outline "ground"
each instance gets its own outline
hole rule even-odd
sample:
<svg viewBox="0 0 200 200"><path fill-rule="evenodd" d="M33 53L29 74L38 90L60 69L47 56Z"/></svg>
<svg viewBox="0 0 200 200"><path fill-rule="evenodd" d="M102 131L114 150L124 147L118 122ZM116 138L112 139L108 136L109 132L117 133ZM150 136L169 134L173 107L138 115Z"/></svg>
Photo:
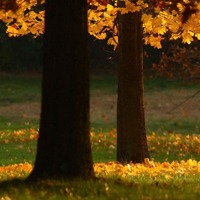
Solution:
<svg viewBox="0 0 200 200"><path fill-rule="evenodd" d="M144 98L145 102L145 109L147 128L157 121L159 122L159 126L157 129L165 125L165 121L170 122L179 123L176 125L181 127L183 122L187 122L188 121L192 122L197 122L200 117L200 93L172 111L173 112L167 113L170 111L180 103L184 101L187 97L191 96L198 91L199 87L193 88L184 88L184 85L177 89L171 88L166 88L160 87L152 88L147 85L144 90L145 92ZM110 79L115 82L109 83L110 78L104 83L102 78L91 91L90 106L90 110L91 124L97 124L113 128L113 126L116 126L117 100L117 79ZM36 100L27 101L19 102L5 102L0 104L0 116L3 116L3 118L21 119L22 121L37 120L38 122L40 115L40 97L37 97ZM108 87L108 90L103 90L99 89L101 84L105 84L105 87ZM195 130L199 131L199 126L195 123L194 132ZM8 88L12 93L16 91L12 88ZM113 87L110 90L110 84Z"/></svg>
<svg viewBox="0 0 200 200"><path fill-rule="evenodd" d="M195 119L200 118L200 95L197 96L189 100L181 106L176 109L169 114L168 112L178 104L183 101L189 96L191 96L195 93L192 91L186 92L182 91L178 92L176 91L172 92L172 91L168 94L166 94L166 91L161 91L159 92L155 92L151 94L145 94L145 110L147 118L152 117L155 119L160 118L166 119L180 117L186 118L189 117ZM90 104L91 118L95 118L98 117L101 121L101 117L105 115L108 121L115 121L116 115L117 95L113 94L106 94L108 95L96 96L92 96L90 100ZM33 118L39 118L40 112L40 103L14 103L9 105L3 106L5 105L0 105L0 111L1 115L7 116L20 117L24 114L26 114L28 118L32 119Z"/></svg>
<svg viewBox="0 0 200 200"><path fill-rule="evenodd" d="M188 117L195 120L199 118L200 116L200 95L199 95L194 98L192 98L181 106L176 108L176 109L169 114L168 112L174 108L178 104L183 101L189 96L193 95L195 93L192 91L186 91L188 92L180 91L181 92L174 91L170 91L170 93L166 94L166 91L158 91L160 92L155 92L146 94L145 97L145 109L146 117L147 119L151 118L152 120L161 119L173 119L180 118L187 119ZM101 96L91 97L91 119L96 118L94 119L102 120L102 117L105 117L108 122L111 121L115 121L116 119L116 111L117 99L117 95L112 94L112 95L108 94L110 95L105 95Z"/></svg>
<svg viewBox="0 0 200 200"><path fill-rule="evenodd" d="M173 111L169 114L166 114L177 105L188 97L200 90L200 86L196 85L184 84L180 81L171 82L165 79L155 79L145 78L144 82L146 123L148 143L151 159L143 165L128 164L123 166L116 162L116 128L117 82L116 76L91 76L91 97L90 101L91 127L91 140L94 165L96 176L103 177L93 180L86 180L52 181L48 180L33 184L17 181L1 182L10 178L27 175L34 164L36 152L36 142L40 112L41 86L41 76L27 75L23 76L13 75L2 76L0 73L0 185L0 199L4 200L9 199L47 199L64 199L68 198L73 199L136 199L199 199L200 161L200 130L199 126L200 112L200 93ZM116 172L116 175L111 176L110 172Z"/></svg>

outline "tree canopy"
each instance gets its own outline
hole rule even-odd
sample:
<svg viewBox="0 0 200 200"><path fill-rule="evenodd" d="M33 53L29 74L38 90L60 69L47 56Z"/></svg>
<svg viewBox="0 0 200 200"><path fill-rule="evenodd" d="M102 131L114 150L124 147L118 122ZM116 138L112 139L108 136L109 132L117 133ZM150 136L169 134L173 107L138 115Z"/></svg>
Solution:
<svg viewBox="0 0 200 200"><path fill-rule="evenodd" d="M108 37L108 44L113 45L116 49L118 42L118 36L117 13L121 12L122 14L143 10L143 14L142 18L143 24L143 38L145 43L157 48L161 48L161 41L165 38L166 34L171 40L175 40L181 38L183 43L187 43L190 44L195 38L200 39L200 4L199 0L194 1L184 0L167 1L165 0L160 1L156 0L143 1L143 0L134 1L124 0L124 7L120 9L117 5L117 0L107 1L109 0L88 0L89 7L88 12L88 32L98 39L104 39ZM0 14L1 20L5 22L7 27L7 33L11 36L16 36L25 35L31 33L36 37L44 33L44 22L45 12L43 8L37 11L36 6L46 3L45 0L32 0L28 1L22 0L9 0L16 3L16 9L14 11L10 10L6 7L6 9L1 9Z"/></svg>
<svg viewBox="0 0 200 200"><path fill-rule="evenodd" d="M122 8L117 7L116 2L113 4L101 5L100 6L98 2L94 2L89 11L89 30L90 34L91 34L99 39L105 39L108 32L112 32L113 36L108 40L108 44L114 45L116 48L118 41L118 30L116 16L117 16L117 12L121 12L122 14L143 10L143 14L142 18L143 24L143 35L144 43L152 46L157 48L161 48L161 42L167 34L170 40L175 40L181 38L183 43L187 43L190 44L195 38L200 39L200 24L199 20L200 16L200 5L199 1L178 0L174 1L160 1L152 0L147 3L141 0L135 1L124 0L124 7Z"/></svg>

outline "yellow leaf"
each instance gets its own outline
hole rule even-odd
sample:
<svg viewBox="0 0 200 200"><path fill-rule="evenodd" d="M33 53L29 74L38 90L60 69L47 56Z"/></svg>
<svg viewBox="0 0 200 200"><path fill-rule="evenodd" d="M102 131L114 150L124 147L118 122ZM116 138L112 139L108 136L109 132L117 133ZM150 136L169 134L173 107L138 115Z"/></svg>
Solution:
<svg viewBox="0 0 200 200"><path fill-rule="evenodd" d="M186 43L191 44L191 41L193 41L193 39L191 35L192 34L187 33L189 32L184 32L182 35L182 39L183 43Z"/></svg>
<svg viewBox="0 0 200 200"><path fill-rule="evenodd" d="M173 39L175 40L181 37L180 34L173 34L173 32L170 38L170 40L174 40Z"/></svg>
<svg viewBox="0 0 200 200"><path fill-rule="evenodd" d="M158 34L163 35L165 35L163 34L167 32L167 31L166 27L162 26L163 27L158 28Z"/></svg>
<svg viewBox="0 0 200 200"><path fill-rule="evenodd" d="M172 176L169 175L165 175L165 178L168 179L172 179Z"/></svg>
<svg viewBox="0 0 200 200"><path fill-rule="evenodd" d="M143 14L142 18L143 22L144 24L145 22L145 24L150 22L152 18L152 15L151 14L147 15L148 14Z"/></svg>
<svg viewBox="0 0 200 200"><path fill-rule="evenodd" d="M27 24L24 22L22 24L22 29L24 29L26 31L28 28Z"/></svg>
<svg viewBox="0 0 200 200"><path fill-rule="evenodd" d="M114 45L114 51L117 47L118 43L118 36L114 36L114 40L113 37L109 38L107 42L108 45Z"/></svg>
<svg viewBox="0 0 200 200"><path fill-rule="evenodd" d="M120 14L125 14L129 12L130 11L125 8L121 8L118 10L122 13Z"/></svg>
<svg viewBox="0 0 200 200"><path fill-rule="evenodd" d="M107 35L106 33L101 33L97 35L97 38L100 39L105 39Z"/></svg>
<svg viewBox="0 0 200 200"><path fill-rule="evenodd" d="M113 6L109 4L107 4L107 11L112 11L113 10Z"/></svg>
<svg viewBox="0 0 200 200"><path fill-rule="evenodd" d="M8 33L12 36L16 36L18 32L18 30L11 26L8 26L7 30L5 31Z"/></svg>
<svg viewBox="0 0 200 200"><path fill-rule="evenodd" d="M196 36L199 41L200 39L200 33L196 33L195 36Z"/></svg>
<svg viewBox="0 0 200 200"><path fill-rule="evenodd" d="M187 32L192 36L194 36L194 32L190 31Z"/></svg>
<svg viewBox="0 0 200 200"><path fill-rule="evenodd" d="M157 5L154 9L155 12L158 13L161 11L160 7L158 6Z"/></svg>
<svg viewBox="0 0 200 200"><path fill-rule="evenodd" d="M149 158L145 158L144 161L145 165L148 166L150 165Z"/></svg>

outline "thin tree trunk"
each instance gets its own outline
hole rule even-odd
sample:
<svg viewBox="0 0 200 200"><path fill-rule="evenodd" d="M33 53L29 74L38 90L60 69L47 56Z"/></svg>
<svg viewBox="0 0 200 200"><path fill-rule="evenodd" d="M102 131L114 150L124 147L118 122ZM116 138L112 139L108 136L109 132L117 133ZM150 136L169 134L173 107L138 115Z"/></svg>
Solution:
<svg viewBox="0 0 200 200"><path fill-rule="evenodd" d="M149 158L149 155L147 143L145 125L144 105L144 101L143 76L143 54L142 31L141 12L137 12L133 13L129 13L123 15L119 14L119 64L118 87L118 94L117 117L117 160L123 163L127 162L140 163L144 162L144 158Z"/></svg>
<svg viewBox="0 0 200 200"><path fill-rule="evenodd" d="M87 176L94 177L91 152L89 126L89 73L88 56L87 33L87 4L86 0L59 0L61 1L46 0L46 8L44 44L44 64L42 90L42 109L39 136L37 154L34 170L28 179L31 180L46 177L64 177Z"/></svg>

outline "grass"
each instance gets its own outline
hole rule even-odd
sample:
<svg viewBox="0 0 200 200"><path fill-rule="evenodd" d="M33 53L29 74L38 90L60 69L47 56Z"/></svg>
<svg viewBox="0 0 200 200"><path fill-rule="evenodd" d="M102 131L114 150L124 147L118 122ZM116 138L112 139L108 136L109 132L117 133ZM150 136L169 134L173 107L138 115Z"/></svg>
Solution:
<svg viewBox="0 0 200 200"><path fill-rule="evenodd" d="M0 130L6 130L13 131L23 129L28 129L34 127L38 127L39 121L39 119L34 119L30 120L30 118L28 121L26 120L22 117L17 119L9 117L5 117L1 116L0 121Z"/></svg>
<svg viewBox="0 0 200 200"><path fill-rule="evenodd" d="M34 164L34 162L36 154L36 141L28 141L23 143L19 141L15 141L17 142L12 142L5 144L1 144L0 151L0 166L5 166L11 164L22 163L29 162L30 164Z"/></svg>
<svg viewBox="0 0 200 200"><path fill-rule="evenodd" d="M104 133L108 132L114 128L116 128L116 116L111 114L110 106L116 105L114 101L110 103L110 99L116 98L117 90L117 77L96 77L91 79L91 99L95 99L97 102L97 106L102 103L104 107L97 108L91 118L91 127L93 127L95 133ZM41 77L33 75L15 76L17 75L2 75L0 81L0 89L1 93L0 98L0 105L4 106L11 106L17 103L17 107L20 104L24 104L39 103L41 95L40 93ZM146 119L146 124L147 134L154 132L157 134L167 133L168 134L172 133L191 134L195 133L200 134L199 119L188 117L179 116L171 117L171 115L154 117L154 115L148 116L147 114ZM174 95L183 90L183 88L185 92L190 91L195 91L199 89L199 85L184 84L180 81L173 82L166 79L154 79L144 78L145 92L145 97L158 99L160 98L164 98L162 92ZM16 130L27 129L34 127L38 128L39 118L29 118L30 113L26 118L22 114L16 117L0 111L0 130L8 130L12 132ZM105 147L98 147L97 149L93 149L93 154L94 162L105 162L116 159L116 150L109 150ZM160 155L154 154L155 151L151 152L152 157L159 161L162 161L169 157L170 162L173 159L177 158L177 155L170 154L168 157L166 154ZM24 161L34 159L35 154L30 158L26 154L24 157ZM23 155L14 151L14 157L21 158ZM33 141L33 149L36 150L36 145ZM105 110L102 113L96 114L100 110ZM156 101L154 105L158 105ZM105 114L105 118L101 116ZM14 149L13 145L10 149ZM10 144L5 144L9 147ZM103 102L108 102L108 106L106 103ZM8 163L9 161L4 162Z"/></svg>
<svg viewBox="0 0 200 200"><path fill-rule="evenodd" d="M189 120L184 118L174 119L175 120L167 119L159 119L155 120L150 118L146 120L146 124L147 133L150 134L151 134L153 130L154 132L162 134L164 132L168 133L172 132L184 134L184 135L196 133L196 134L200 134L199 124L199 120Z"/></svg>
<svg viewBox="0 0 200 200"><path fill-rule="evenodd" d="M99 95L97 94L101 95L102 93L105 94L116 94L117 92L117 78L115 77L105 77L107 78L101 77L97 77L95 78L91 78L90 88L91 90L91 95Z"/></svg>
<svg viewBox="0 0 200 200"><path fill-rule="evenodd" d="M167 180L163 178L156 180L147 180L141 177L130 182L125 181L121 180L111 179L104 179L88 180L78 179L66 181L47 181L41 181L37 183L28 183L19 181L14 181L1 184L0 191L2 197L1 199L41 199L54 199L58 200L67 199L121 199L177 199L199 199L200 194L199 190L200 188L199 184L200 176L190 176L186 178L178 178Z"/></svg>
<svg viewBox="0 0 200 200"><path fill-rule="evenodd" d="M184 89L191 90L198 90L200 89L200 85L192 83L182 82L181 79L176 79L170 80L166 78L155 77L149 78L149 76L145 76L147 77L144 77L144 81L145 91L147 93L151 93L153 92L165 90L165 91L180 90Z"/></svg>
<svg viewBox="0 0 200 200"><path fill-rule="evenodd" d="M0 89L1 93L0 98L1 105L9 105L12 103L34 102L39 102L41 97L40 88L41 82L41 78L39 77L18 76L20 77L13 76L9 76L3 75L5 76L1 76L0 83Z"/></svg>
<svg viewBox="0 0 200 200"><path fill-rule="evenodd" d="M0 200L7 199L76 199L80 198L85 199L168 199L199 199L200 194L199 175L194 176L176 177L172 179L166 179L165 177L155 178L134 177L134 179L130 181L118 179L114 177L107 179L99 178L95 180L73 180L45 181L37 183L28 183L20 181L5 182L0 185ZM194 151L198 144L198 139L191 140L187 138L187 135L200 134L199 119L198 111L192 110L194 116L190 113L183 113L191 110L191 103L197 108L195 101L189 102L169 115L162 114L186 98L183 94L190 95L199 90L199 86L190 84L183 84L179 81L171 82L165 79L153 79L145 78L146 118L146 125L147 133L149 137L149 149L151 158L158 162L178 160L179 161L192 158L200 161L200 154ZM17 138L13 137L14 131L25 129L28 130L32 128L37 129L39 122L38 113L32 116L32 112L36 110L34 105L39 104L41 96L40 91L41 78L37 76L26 75L22 76L10 75L2 75L0 79L0 166L4 166L11 164L28 162L34 164L36 149L36 140L23 140L24 136ZM116 126L116 108L117 78L113 77L95 77L91 79L91 130L94 134L92 141L93 158L94 163L116 161L116 139L108 135ZM185 153L181 143L177 144L174 138L176 134L181 134L180 138L183 143L187 145L188 149ZM159 137L160 144L152 137L152 132L156 132L156 137ZM27 111L27 105L32 105L31 111ZM178 98L176 99L167 99L169 96ZM165 106L170 102L172 102L169 107ZM197 100L199 103L199 96L197 96ZM27 137L31 135L28 131Z"/></svg>

